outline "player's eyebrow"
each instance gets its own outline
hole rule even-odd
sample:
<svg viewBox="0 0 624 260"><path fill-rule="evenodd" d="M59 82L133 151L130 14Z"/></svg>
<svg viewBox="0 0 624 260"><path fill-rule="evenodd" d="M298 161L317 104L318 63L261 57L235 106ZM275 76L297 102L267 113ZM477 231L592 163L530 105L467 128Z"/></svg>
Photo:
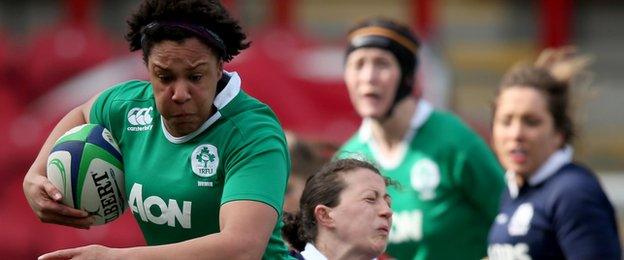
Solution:
<svg viewBox="0 0 624 260"><path fill-rule="evenodd" d="M167 71L170 70L164 66L160 65L156 63L152 63L154 68Z"/></svg>
<svg viewBox="0 0 624 260"><path fill-rule="evenodd" d="M199 67L204 66L208 64L207 62L199 62L199 63L187 69L188 70L194 70L198 68Z"/></svg>

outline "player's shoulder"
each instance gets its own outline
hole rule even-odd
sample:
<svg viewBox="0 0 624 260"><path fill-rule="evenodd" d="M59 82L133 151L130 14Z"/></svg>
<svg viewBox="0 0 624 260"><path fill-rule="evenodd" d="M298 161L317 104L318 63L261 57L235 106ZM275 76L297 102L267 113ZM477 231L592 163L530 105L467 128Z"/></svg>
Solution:
<svg viewBox="0 0 624 260"><path fill-rule="evenodd" d="M354 134L344 143L342 145L334 155L335 158L348 158L365 159L369 157L368 144L366 140L362 138L360 131L359 131Z"/></svg>
<svg viewBox="0 0 624 260"><path fill-rule="evenodd" d="M225 107L219 111L222 115L222 119L228 127L227 131L231 131L238 134L239 137L248 139L272 137L276 137L282 139L284 135L281 125L273 111L268 106L241 90L231 102Z"/></svg>
<svg viewBox="0 0 624 260"><path fill-rule="evenodd" d="M597 183L598 181L594 172L585 166L578 163L568 163L560 168L554 176L553 174L553 179L564 186L575 185L581 185L589 183Z"/></svg>
<svg viewBox="0 0 624 260"><path fill-rule="evenodd" d="M242 128L253 128L258 126L255 124L264 124L279 125L279 122L275 114L269 106L260 101L241 90L237 95L224 109L220 110L224 117L231 119L239 124L236 124Z"/></svg>
<svg viewBox="0 0 624 260"><path fill-rule="evenodd" d="M460 135L471 135L474 133L470 127L457 115L451 112L442 110L436 109L431 114L423 127L427 127L439 134L444 135L450 131Z"/></svg>
<svg viewBox="0 0 624 260"><path fill-rule="evenodd" d="M434 140L439 145L446 147L453 147L452 151L463 151L473 149L475 146L480 147L485 145L484 141L480 135L476 132L457 115L450 112L436 109L431 114L422 127L418 130L418 134L423 138L430 140Z"/></svg>
<svg viewBox="0 0 624 260"><path fill-rule="evenodd" d="M139 80L131 80L123 82L113 85L102 93L101 96L102 97L125 100L146 99L151 99L153 96L152 92L151 83L147 81Z"/></svg>
<svg viewBox="0 0 624 260"><path fill-rule="evenodd" d="M558 195L567 197L570 196L592 196L603 193L601 186L594 172L588 168L578 163L570 163L560 168L547 182L548 189L552 191L553 195Z"/></svg>

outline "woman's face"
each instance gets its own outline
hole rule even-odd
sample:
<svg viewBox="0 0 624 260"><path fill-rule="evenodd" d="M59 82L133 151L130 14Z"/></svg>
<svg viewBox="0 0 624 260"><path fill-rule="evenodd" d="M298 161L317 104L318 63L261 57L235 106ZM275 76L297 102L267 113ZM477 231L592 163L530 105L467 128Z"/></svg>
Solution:
<svg viewBox="0 0 624 260"><path fill-rule="evenodd" d="M343 174L346 186L340 195L339 204L330 211L329 215L334 221L334 227L333 231L340 240L350 244L364 253L373 256L377 256L385 250L392 219L392 212L390 208L390 198L386 191L386 186L383 178L369 169L359 168Z"/></svg>
<svg viewBox="0 0 624 260"><path fill-rule="evenodd" d="M401 75L400 67L396 58L391 52L378 48L359 48L350 53L347 58L345 68L344 78L350 97L352 103L357 113L362 117L379 118L383 118L389 109L394 99L398 86Z"/></svg>
<svg viewBox="0 0 624 260"><path fill-rule="evenodd" d="M562 134L555 129L553 118L547 107L547 102L543 94L534 88L523 86L514 86L506 89L501 92L497 100L493 123L493 138L495 151L502 165L508 170L527 178L531 176L562 144L563 140Z"/></svg>
<svg viewBox="0 0 624 260"><path fill-rule="evenodd" d="M217 84L222 75L222 63L207 46L195 38L189 38L180 43L173 41L164 41L154 45L148 58L148 67L149 79L153 86L154 95L157 107L163 117L168 131L174 136L183 136L196 130L210 117Z"/></svg>

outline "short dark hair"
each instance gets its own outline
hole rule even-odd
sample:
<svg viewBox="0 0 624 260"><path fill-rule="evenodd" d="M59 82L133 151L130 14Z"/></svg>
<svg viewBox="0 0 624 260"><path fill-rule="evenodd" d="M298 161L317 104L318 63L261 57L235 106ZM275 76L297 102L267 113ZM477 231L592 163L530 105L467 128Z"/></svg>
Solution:
<svg viewBox="0 0 624 260"><path fill-rule="evenodd" d="M340 195L346 186L343 175L361 168L368 169L381 176L380 171L372 164L368 162L356 159L338 159L327 164L318 172L308 178L300 200L300 204L299 211L295 214L285 212L283 219L285 223L282 232L285 239L296 249L300 251L304 249L306 243L315 241L318 233L314 210L317 205L324 205L330 207L334 207L339 204ZM387 178L382 176L387 186L392 182Z"/></svg>
<svg viewBox="0 0 624 260"><path fill-rule="evenodd" d="M146 61L154 44L167 40L181 42L189 38L195 37L208 46L222 61L229 61L243 50L249 47L249 42L245 41L247 37L243 32L237 21L233 19L224 7L217 0L181 0L177 1L163 0L144 0L127 21L127 32L125 37L131 51L143 50L143 60ZM217 42L224 46L223 50L215 44Z"/></svg>
<svg viewBox="0 0 624 260"><path fill-rule="evenodd" d="M563 135L563 145L571 143L575 135L575 128L570 114L569 101L569 82L556 80L547 69L526 64L518 64L510 69L503 77L500 85L496 93L496 98L492 108L495 115L497 104L497 100L500 94L506 89L513 87L527 87L535 89L544 95L546 100L549 112L553 118L555 129Z"/></svg>

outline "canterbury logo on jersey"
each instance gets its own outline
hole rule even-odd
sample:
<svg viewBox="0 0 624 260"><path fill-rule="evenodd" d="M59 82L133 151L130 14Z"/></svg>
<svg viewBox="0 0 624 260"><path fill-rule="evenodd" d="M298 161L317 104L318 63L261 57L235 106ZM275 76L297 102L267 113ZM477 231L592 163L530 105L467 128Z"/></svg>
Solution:
<svg viewBox="0 0 624 260"><path fill-rule="evenodd" d="M174 227L181 226L182 228L189 229L191 228L191 210L192 202L188 201L182 201L182 208L179 207L178 201L171 199L167 202L159 196L149 196L144 201L142 194L142 185L134 182L129 196L128 203L133 213L139 215L141 220L145 222L150 222L159 225L167 224L169 226ZM155 206L160 209L155 211L157 214L150 209Z"/></svg>
<svg viewBox="0 0 624 260"><path fill-rule="evenodd" d="M154 107L142 108L135 107L130 110L127 115L128 121L131 126L126 129L129 131L148 131L152 129L152 124L153 118L152 113Z"/></svg>

